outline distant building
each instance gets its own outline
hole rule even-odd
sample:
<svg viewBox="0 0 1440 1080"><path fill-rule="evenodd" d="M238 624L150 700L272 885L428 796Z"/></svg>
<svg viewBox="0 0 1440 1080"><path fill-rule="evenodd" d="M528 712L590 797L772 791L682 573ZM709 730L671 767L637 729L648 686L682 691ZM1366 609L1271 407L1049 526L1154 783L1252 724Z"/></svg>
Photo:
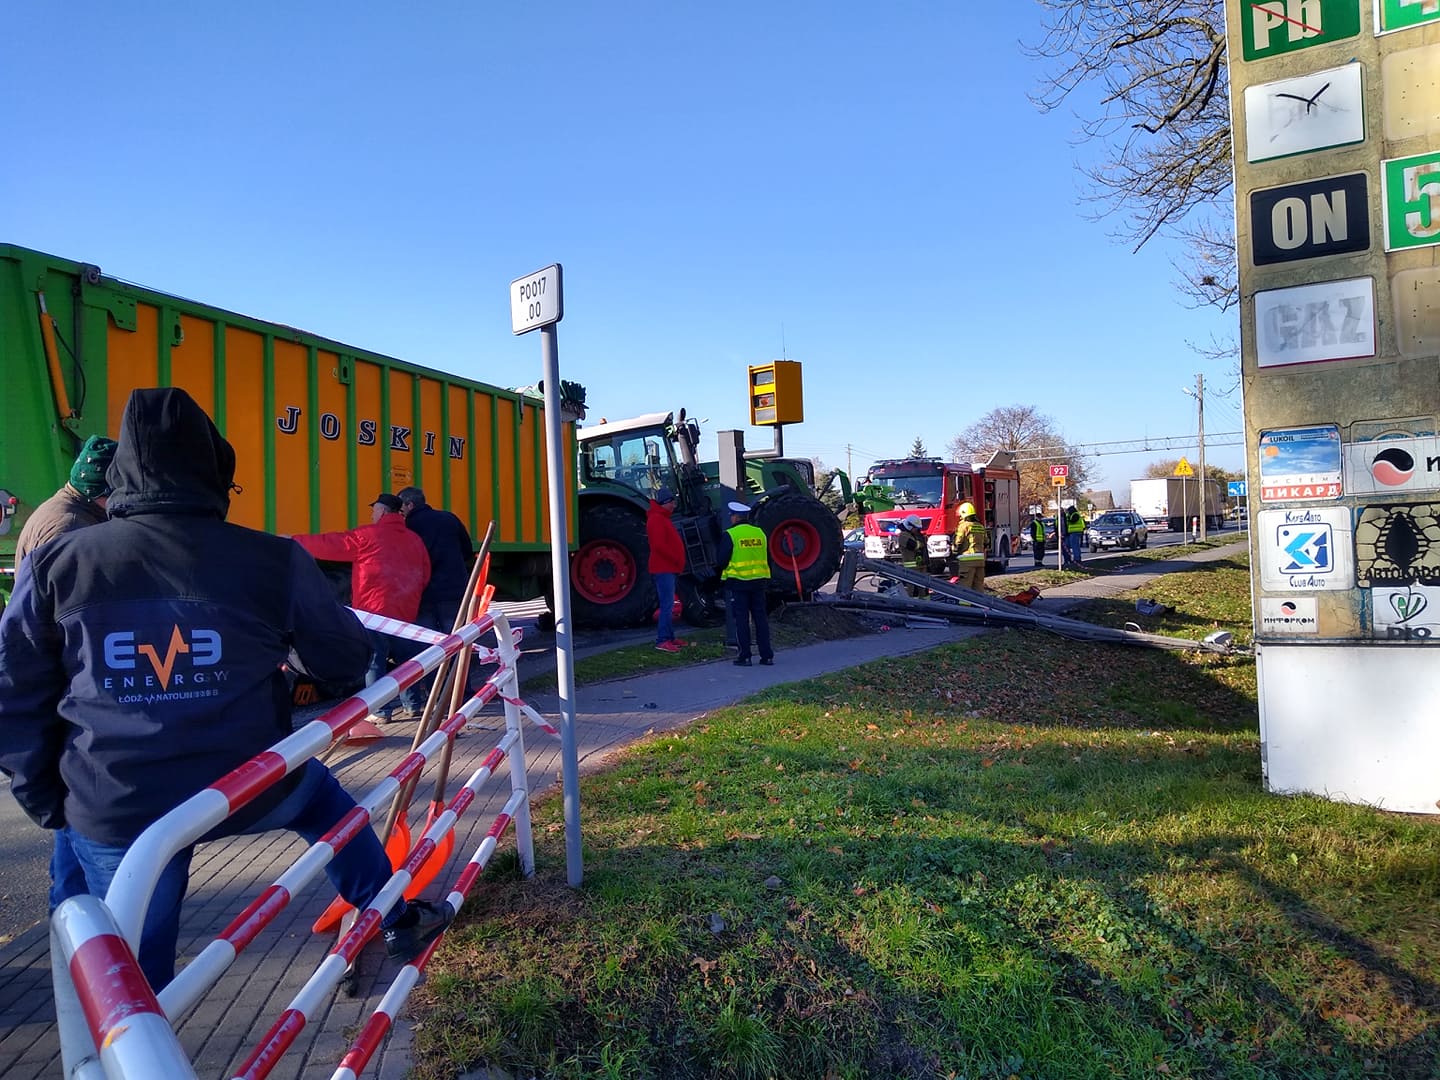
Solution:
<svg viewBox="0 0 1440 1080"><path fill-rule="evenodd" d="M1116 508L1112 492L1108 490L1088 490L1083 492L1081 498L1090 504L1093 509L1099 511L1108 511Z"/></svg>

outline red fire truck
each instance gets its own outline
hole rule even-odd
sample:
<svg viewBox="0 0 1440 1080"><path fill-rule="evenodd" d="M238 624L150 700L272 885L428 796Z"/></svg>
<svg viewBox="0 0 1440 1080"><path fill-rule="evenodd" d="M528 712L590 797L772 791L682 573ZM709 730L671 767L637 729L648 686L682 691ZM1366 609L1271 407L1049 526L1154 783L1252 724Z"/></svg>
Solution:
<svg viewBox="0 0 1440 1080"><path fill-rule="evenodd" d="M988 531L990 544L986 572L1002 572L1018 548L1020 536L1019 474L1009 451L998 451L983 465L947 463L938 458L908 458L876 462L869 473L868 482L888 490L894 509L865 514L864 525L864 551L867 558L901 561L897 537L901 522L912 513L920 518L927 537L930 573L957 573L954 542L961 504L971 502Z"/></svg>

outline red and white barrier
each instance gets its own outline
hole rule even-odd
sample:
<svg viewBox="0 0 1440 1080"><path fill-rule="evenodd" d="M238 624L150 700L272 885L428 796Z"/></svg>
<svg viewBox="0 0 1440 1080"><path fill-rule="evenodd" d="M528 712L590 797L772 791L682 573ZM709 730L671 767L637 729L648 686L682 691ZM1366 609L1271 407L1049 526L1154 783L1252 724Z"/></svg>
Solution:
<svg viewBox="0 0 1440 1080"><path fill-rule="evenodd" d="M522 873L533 873L534 862L525 771L522 716L554 734L555 728L518 698L519 634L498 611L444 636L420 654L192 797L148 828L125 855L105 900L82 895L60 905L51 923L57 1010L66 1075L84 1080L195 1076L171 1025L203 997L235 959L360 830L370 827L372 816L425 767L486 703L499 697L505 704L505 734L425 833L368 908L359 915L235 1076L253 1080L266 1076L341 981L347 969L416 874L446 837L500 763L510 759L511 796L448 898L457 911L505 829L513 823ZM234 919L158 996L152 992L134 960L144 916L160 872L172 857L303 764L379 706L493 629L499 648L478 651L500 665L485 685L410 753L327 834L309 848ZM404 966L374 1016L391 1016L405 1000L434 948L433 943L415 963ZM362 1068L383 1036L382 1030L371 1048L352 1062Z"/></svg>

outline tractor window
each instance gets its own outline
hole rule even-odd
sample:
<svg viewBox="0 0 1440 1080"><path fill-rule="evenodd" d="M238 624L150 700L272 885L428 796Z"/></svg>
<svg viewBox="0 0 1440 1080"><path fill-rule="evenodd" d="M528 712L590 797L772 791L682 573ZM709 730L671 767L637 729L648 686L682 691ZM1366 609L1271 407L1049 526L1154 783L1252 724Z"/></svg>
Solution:
<svg viewBox="0 0 1440 1080"><path fill-rule="evenodd" d="M614 447L610 443L590 444L583 458L587 480L604 480L614 477L616 456Z"/></svg>
<svg viewBox="0 0 1440 1080"><path fill-rule="evenodd" d="M670 483L672 471L663 438L653 432L649 434L638 433L617 439L616 444L619 454L619 464L615 475L616 479L633 487L650 498L660 486Z"/></svg>

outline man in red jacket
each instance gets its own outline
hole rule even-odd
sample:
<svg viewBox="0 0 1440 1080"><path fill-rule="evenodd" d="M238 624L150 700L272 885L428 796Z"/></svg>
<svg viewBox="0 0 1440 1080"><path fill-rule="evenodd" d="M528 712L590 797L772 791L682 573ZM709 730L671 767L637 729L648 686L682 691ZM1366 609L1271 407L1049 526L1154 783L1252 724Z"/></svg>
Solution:
<svg viewBox="0 0 1440 1080"><path fill-rule="evenodd" d="M352 563L352 607L414 624L431 571L430 560L423 540L408 528L397 496L381 493L372 504L372 523L349 531L293 536L294 540L317 560ZM417 643L371 630L373 652L366 680L367 686L385 674L391 662L398 663L413 656L422 647ZM378 715L382 721L415 719L422 712L415 686L406 689Z"/></svg>
<svg viewBox="0 0 1440 1080"><path fill-rule="evenodd" d="M672 518L675 507L675 497L670 488L662 486L657 491L648 508L646 527L649 546L648 568L655 586L658 602L656 649L665 652L676 652L687 643L675 638L673 627L673 613L677 576L684 571L686 559L684 545Z"/></svg>

